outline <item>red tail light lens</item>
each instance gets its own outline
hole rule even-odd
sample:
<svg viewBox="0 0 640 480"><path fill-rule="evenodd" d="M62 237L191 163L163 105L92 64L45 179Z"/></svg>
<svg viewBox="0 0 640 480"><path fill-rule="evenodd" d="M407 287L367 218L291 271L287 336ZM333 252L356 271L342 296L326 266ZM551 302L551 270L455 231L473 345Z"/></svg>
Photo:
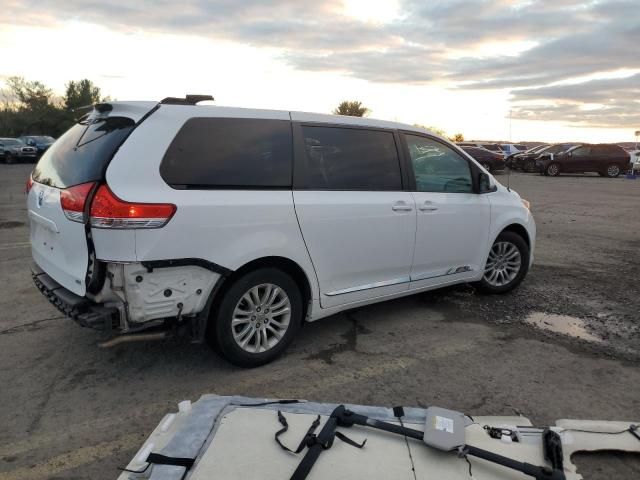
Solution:
<svg viewBox="0 0 640 480"><path fill-rule="evenodd" d="M72 221L83 223L85 222L85 208L88 197L95 185L95 182L87 182L89 183L80 184L60 191L60 203L64 213L67 218Z"/></svg>
<svg viewBox="0 0 640 480"><path fill-rule="evenodd" d="M25 192L27 195L30 191L33 185L33 180L30 174L26 183L25 190Z"/></svg>
<svg viewBox="0 0 640 480"><path fill-rule="evenodd" d="M129 229L152 228L161 228L169 221L176 211L176 206L172 204L133 203L124 201L115 196L107 185L101 185L96 192L91 205L90 215L91 227L98 228Z"/></svg>

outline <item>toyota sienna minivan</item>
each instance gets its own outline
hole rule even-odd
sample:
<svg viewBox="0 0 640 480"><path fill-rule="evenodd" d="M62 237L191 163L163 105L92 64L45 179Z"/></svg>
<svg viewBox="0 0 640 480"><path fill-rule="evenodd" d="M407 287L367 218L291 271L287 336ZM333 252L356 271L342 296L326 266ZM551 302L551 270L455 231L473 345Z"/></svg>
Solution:
<svg viewBox="0 0 640 480"><path fill-rule="evenodd" d="M256 366L272 360L284 350L302 325L347 309L454 284L472 282L485 292L504 293L520 284L532 263L536 228L526 200L500 184L470 156L450 142L426 130L403 124L365 118L197 105L198 96L152 102L115 102L98 104L44 153L27 183L34 284L51 302L80 325L106 330L115 335L134 335L142 330L175 328L186 331L197 341L206 340L229 361L240 366Z"/></svg>

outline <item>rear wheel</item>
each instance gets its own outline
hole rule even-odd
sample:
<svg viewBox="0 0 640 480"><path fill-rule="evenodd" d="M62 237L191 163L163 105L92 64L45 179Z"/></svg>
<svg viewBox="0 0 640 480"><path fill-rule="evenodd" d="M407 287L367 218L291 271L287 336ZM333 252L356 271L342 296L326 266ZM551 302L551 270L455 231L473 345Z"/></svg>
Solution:
<svg viewBox="0 0 640 480"><path fill-rule="evenodd" d="M278 357L291 342L302 322L303 303L300 291L294 280L287 274L275 268L265 268L250 272L237 279L224 293L218 308L213 313L208 324L207 337L210 344L231 363L244 367L255 367L269 362Z"/></svg>
<svg viewBox="0 0 640 480"><path fill-rule="evenodd" d="M530 253L527 244L521 236L513 232L506 231L500 234L495 241L490 250L487 261L483 278L478 284L479 289L488 293L505 293L515 288L524 278L528 272Z"/></svg>
<svg viewBox="0 0 640 480"><path fill-rule="evenodd" d="M608 165L606 170L605 175L610 178L614 178L620 175L621 170L618 164L611 164L609 165Z"/></svg>
<svg viewBox="0 0 640 480"><path fill-rule="evenodd" d="M546 167L545 172L547 176L558 176L560 172L560 167L558 163L551 163Z"/></svg>

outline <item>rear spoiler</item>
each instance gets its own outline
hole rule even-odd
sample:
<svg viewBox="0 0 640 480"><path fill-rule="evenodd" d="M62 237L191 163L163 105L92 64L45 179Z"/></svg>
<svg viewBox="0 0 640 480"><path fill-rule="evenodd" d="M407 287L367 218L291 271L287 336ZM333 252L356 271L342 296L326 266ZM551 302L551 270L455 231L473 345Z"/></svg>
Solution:
<svg viewBox="0 0 640 480"><path fill-rule="evenodd" d="M213 101L214 97L210 95L187 94L184 98L174 97L167 97L160 101L161 104L180 105L195 105L202 101Z"/></svg>

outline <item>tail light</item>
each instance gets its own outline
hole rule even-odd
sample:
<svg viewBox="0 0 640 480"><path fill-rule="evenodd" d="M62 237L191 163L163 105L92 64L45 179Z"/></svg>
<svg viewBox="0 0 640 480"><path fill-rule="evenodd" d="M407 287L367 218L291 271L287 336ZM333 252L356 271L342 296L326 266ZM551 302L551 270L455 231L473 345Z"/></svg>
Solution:
<svg viewBox="0 0 640 480"><path fill-rule="evenodd" d="M26 183L25 189L25 193L28 194L30 191L33 185L33 180L31 176L30 174Z"/></svg>
<svg viewBox="0 0 640 480"><path fill-rule="evenodd" d="M95 182L89 182L64 189L60 191L60 204L67 219L75 222L84 223L86 219L85 214L85 208L90 194L95 185Z"/></svg>
<svg viewBox="0 0 640 480"><path fill-rule="evenodd" d="M158 228L162 227L169 221L176 211L176 206L172 204L148 203L132 203L121 200L111 191L107 185L101 185L98 189L91 204L90 217L91 226L97 228L129 229Z"/></svg>

